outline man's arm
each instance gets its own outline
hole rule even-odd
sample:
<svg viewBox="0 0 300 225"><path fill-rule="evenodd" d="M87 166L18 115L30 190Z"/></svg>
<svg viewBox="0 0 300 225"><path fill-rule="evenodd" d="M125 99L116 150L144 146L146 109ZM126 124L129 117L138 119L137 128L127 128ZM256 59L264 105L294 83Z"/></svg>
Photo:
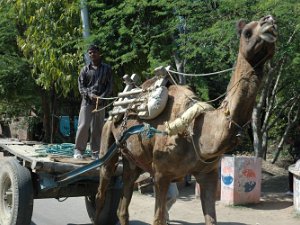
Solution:
<svg viewBox="0 0 300 225"><path fill-rule="evenodd" d="M79 91L83 98L85 98L85 99L90 96L91 92L91 90L90 89L86 87L86 79L87 69L85 65L81 70L81 71L78 78L78 85Z"/></svg>

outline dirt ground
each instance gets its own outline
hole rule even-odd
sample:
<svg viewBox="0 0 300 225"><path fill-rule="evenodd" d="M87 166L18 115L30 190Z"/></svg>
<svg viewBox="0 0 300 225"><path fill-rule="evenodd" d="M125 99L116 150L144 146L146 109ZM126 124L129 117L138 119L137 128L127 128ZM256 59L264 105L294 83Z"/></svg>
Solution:
<svg viewBox="0 0 300 225"><path fill-rule="evenodd" d="M260 202L261 203L241 206L230 206L226 205L220 201L217 201L216 207L218 224L221 225L300 225L300 215L295 212L293 204L293 196L289 196L285 194L288 189L288 171L280 167L264 162L262 168L262 189ZM170 211L171 225L204 225L204 220L200 200L195 197L194 184L193 182L190 186L179 185L180 195L177 201ZM143 194L138 191L135 191L130 208L130 217L131 225L144 225L152 223L154 206L154 199L153 194L149 191Z"/></svg>

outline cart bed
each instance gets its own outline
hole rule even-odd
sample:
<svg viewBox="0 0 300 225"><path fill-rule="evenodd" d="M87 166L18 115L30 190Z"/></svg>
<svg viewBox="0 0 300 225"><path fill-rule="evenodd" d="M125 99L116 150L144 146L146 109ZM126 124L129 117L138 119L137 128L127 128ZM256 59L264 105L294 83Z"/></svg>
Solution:
<svg viewBox="0 0 300 225"><path fill-rule="evenodd" d="M33 172L43 172L60 174L61 173L65 173L71 171L89 163L92 162L91 158L87 158L80 160L69 157L47 154L48 155L42 154L38 151L43 145L42 143L34 142L25 142L15 141L7 139L0 139L0 150L5 156L9 155L17 158L22 162L23 166L30 168ZM95 173L94 169L94 174L99 173L97 172ZM88 175L92 175L89 172Z"/></svg>

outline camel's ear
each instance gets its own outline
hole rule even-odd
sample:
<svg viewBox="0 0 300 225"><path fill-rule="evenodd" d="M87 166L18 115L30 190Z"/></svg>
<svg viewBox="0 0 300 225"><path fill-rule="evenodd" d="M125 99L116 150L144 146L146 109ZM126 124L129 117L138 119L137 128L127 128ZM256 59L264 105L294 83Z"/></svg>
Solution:
<svg viewBox="0 0 300 225"><path fill-rule="evenodd" d="M236 27L238 36L240 36L243 29L247 23L246 24L246 20L242 19L240 20L236 23Z"/></svg>

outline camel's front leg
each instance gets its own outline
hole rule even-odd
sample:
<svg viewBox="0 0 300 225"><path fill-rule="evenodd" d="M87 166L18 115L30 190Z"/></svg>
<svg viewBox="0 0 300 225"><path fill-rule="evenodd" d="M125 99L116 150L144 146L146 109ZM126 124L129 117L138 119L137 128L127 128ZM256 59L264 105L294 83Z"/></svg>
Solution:
<svg viewBox="0 0 300 225"><path fill-rule="evenodd" d="M167 192L170 184L170 180L166 178L161 176L161 174L156 173L154 177L155 191L155 212L153 225L167 225L165 216L166 214L166 210Z"/></svg>
<svg viewBox="0 0 300 225"><path fill-rule="evenodd" d="M119 205L118 210L118 217L121 225L129 225L129 212L128 208L131 201L135 182L141 173L143 171L137 167L133 164L129 165L129 163L125 158L123 161L123 191Z"/></svg>
<svg viewBox="0 0 300 225"><path fill-rule="evenodd" d="M201 188L200 192L200 196L202 207L203 212L205 219L205 225L215 225L217 224L216 215L215 203L216 199L216 195L218 178L218 174L217 170L216 170L207 174L199 176L196 177L198 183L199 181L200 185L200 189Z"/></svg>
<svg viewBox="0 0 300 225"><path fill-rule="evenodd" d="M109 163L105 165L100 168L100 174L99 183L98 192L96 196L96 210L95 214L94 223L96 225L101 225L100 216L105 204L106 191L110 183L111 179L115 172L116 165L118 160L118 155L117 155L113 157Z"/></svg>

